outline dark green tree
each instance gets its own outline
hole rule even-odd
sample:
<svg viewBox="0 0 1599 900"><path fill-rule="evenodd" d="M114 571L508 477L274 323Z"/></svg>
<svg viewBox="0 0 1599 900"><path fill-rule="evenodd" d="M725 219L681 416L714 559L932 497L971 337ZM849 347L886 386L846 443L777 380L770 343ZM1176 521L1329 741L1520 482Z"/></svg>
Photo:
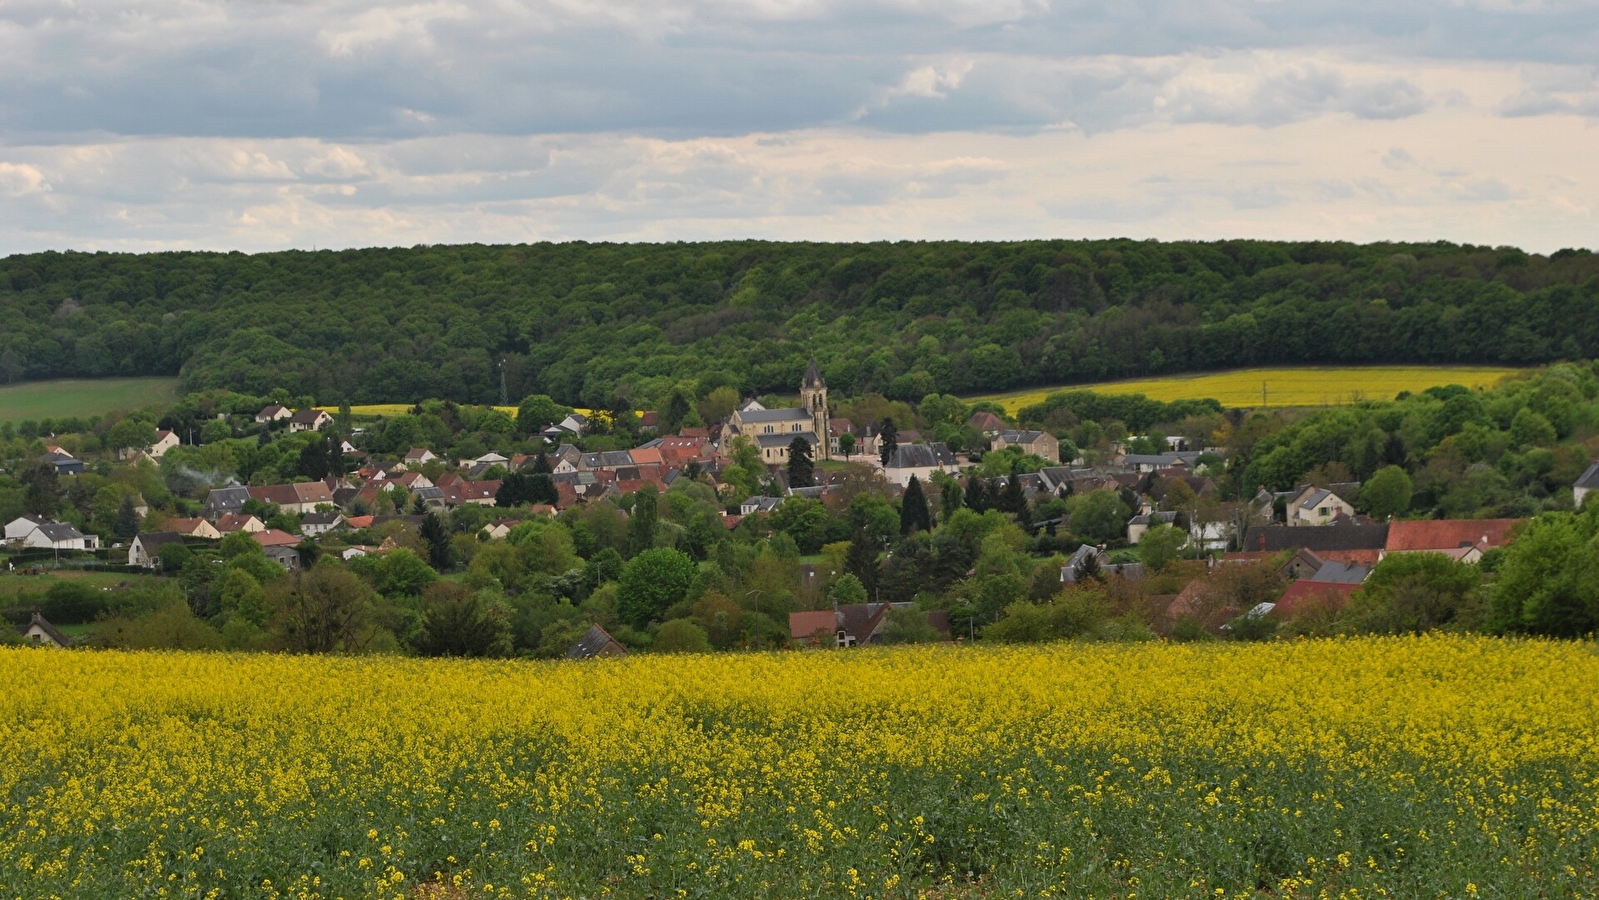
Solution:
<svg viewBox="0 0 1599 900"><path fill-rule="evenodd" d="M838 436L838 439L840 452L844 455L847 462L852 455L856 446L856 439L853 433L846 432Z"/></svg>
<svg viewBox="0 0 1599 900"><path fill-rule="evenodd" d="M809 441L802 436L797 436L789 443L787 465L788 483L790 488L812 487L814 469Z"/></svg>
<svg viewBox="0 0 1599 900"><path fill-rule="evenodd" d="M893 457L898 447L897 436L897 428L892 418L883 418L879 434L879 454L881 463L886 466Z"/></svg>
<svg viewBox="0 0 1599 900"><path fill-rule="evenodd" d="M941 515L943 520L946 524L952 515L963 506L963 492L960 484L957 480L951 479L943 482L940 492L941 502Z"/></svg>
<svg viewBox="0 0 1599 900"><path fill-rule="evenodd" d="M692 409L689 401L680 390L673 390L665 405L658 414L657 421L659 433L664 434L675 434L682 428L684 420L688 417Z"/></svg>
<svg viewBox="0 0 1599 900"><path fill-rule="evenodd" d="M117 537L125 540L130 539L137 535L140 521L134 501L131 494L125 494L118 509L114 526L114 532Z"/></svg>
<svg viewBox="0 0 1599 900"><path fill-rule="evenodd" d="M1005 487L1001 507L1004 512L1008 512L1020 519L1026 516L1028 509L1028 505L1022 482L1019 464L1013 463L1011 472Z"/></svg>
<svg viewBox="0 0 1599 900"><path fill-rule="evenodd" d="M553 506L559 505L559 493L552 475L545 473L535 473L529 477L529 496L532 503Z"/></svg>
<svg viewBox="0 0 1599 900"><path fill-rule="evenodd" d="M879 544L862 529L857 529L849 544L845 560L846 571L859 579L870 596L877 586L879 569L878 564Z"/></svg>
<svg viewBox="0 0 1599 900"><path fill-rule="evenodd" d="M450 568L452 563L452 550L448 533L441 519L436 513L428 511L425 516L419 532L427 550L429 564L436 570L441 572Z"/></svg>
<svg viewBox="0 0 1599 900"><path fill-rule="evenodd" d="M430 585L424 595L422 620L412 649L424 656L475 657L508 657L513 649L512 610L503 600L491 599L453 582L441 581Z"/></svg>
<svg viewBox="0 0 1599 900"><path fill-rule="evenodd" d="M536 455L532 464L531 474L552 474L553 470L547 454L542 451Z"/></svg>
<svg viewBox="0 0 1599 900"><path fill-rule="evenodd" d="M988 507L984 479L975 474L967 476L963 502L965 507L979 513L985 511Z"/></svg>
<svg viewBox="0 0 1599 900"><path fill-rule="evenodd" d="M907 535L919 530L928 531L932 529L931 513L919 479L913 474L908 483L902 500L900 517L901 533Z"/></svg>
<svg viewBox="0 0 1599 900"><path fill-rule="evenodd" d="M508 508L519 506L533 502L533 492L532 481L534 476L522 473L511 473L501 480L501 484L495 495L495 507Z"/></svg>
<svg viewBox="0 0 1599 900"><path fill-rule="evenodd" d="M652 485L647 485L634 494L633 508L628 524L628 544L629 556L637 556L655 545L658 517L658 490Z"/></svg>

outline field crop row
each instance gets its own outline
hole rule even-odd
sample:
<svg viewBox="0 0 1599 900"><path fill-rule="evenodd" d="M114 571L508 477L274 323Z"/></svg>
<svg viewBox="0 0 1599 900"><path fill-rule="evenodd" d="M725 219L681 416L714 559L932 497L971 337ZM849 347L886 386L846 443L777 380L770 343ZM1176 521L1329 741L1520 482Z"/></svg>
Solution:
<svg viewBox="0 0 1599 900"><path fill-rule="evenodd" d="M1523 370L1508 368L1449 366L1372 366L1348 367L1261 368L1185 376L1155 378L1044 388L978 398L997 401L1011 414L1025 406L1041 402L1051 393L1070 390L1086 390L1104 394L1141 394L1163 402L1188 399L1215 399L1227 407L1301 407L1343 405L1369 399L1391 399L1401 391L1417 392L1439 385L1458 384L1473 388L1488 388Z"/></svg>
<svg viewBox="0 0 1599 900"><path fill-rule="evenodd" d="M1114 897L1573 897L1599 892L1599 696L1599 657L1589 644L1436 637L1239 646L1150 645L963 648L632 659L560 664L0 650L0 894L9 897L911 897L936 886L944 896Z"/></svg>

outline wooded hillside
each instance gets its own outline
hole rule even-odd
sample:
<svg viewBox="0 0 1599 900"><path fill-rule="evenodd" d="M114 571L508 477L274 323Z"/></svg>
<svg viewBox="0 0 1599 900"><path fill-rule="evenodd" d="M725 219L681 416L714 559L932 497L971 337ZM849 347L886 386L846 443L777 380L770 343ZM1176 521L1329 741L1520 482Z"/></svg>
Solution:
<svg viewBox="0 0 1599 900"><path fill-rule="evenodd" d="M553 244L270 253L32 254L0 259L0 380L178 374L189 390L222 387L259 394L278 386L328 402L406 402L427 396L486 403L499 398L499 360L505 358L510 398L539 392L576 405L607 406L622 393L640 407L658 402L677 384L691 381L699 394L724 384L749 392L793 392L812 350L835 392L917 400L932 391L959 393L1263 364L1414 362L1536 363L1599 355L1599 261L1588 250L1565 250L1546 258L1513 249L1452 245L1235 242L1169 243L1112 240L1079 242L835 244L744 242L645 245Z"/></svg>

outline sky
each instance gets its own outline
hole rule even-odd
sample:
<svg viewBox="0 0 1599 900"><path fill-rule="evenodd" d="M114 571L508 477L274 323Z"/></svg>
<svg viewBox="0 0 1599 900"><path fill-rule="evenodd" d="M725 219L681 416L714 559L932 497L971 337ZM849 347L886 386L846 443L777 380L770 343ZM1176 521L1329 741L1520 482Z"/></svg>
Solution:
<svg viewBox="0 0 1599 900"><path fill-rule="evenodd" d="M367 0L0 0L0 254L46 250L274 249L556 240L659 241L740 238L819 240L1068 238L1434 240L1519 246L1538 253L1599 243L1599 1L1536 0L481 0L410 3Z"/></svg>

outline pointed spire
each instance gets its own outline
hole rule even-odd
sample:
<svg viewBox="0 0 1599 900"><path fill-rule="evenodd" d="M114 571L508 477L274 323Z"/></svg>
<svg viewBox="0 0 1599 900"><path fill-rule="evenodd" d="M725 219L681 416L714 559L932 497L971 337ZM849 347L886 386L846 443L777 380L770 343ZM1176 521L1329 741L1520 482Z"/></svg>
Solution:
<svg viewBox="0 0 1599 900"><path fill-rule="evenodd" d="M802 382L802 387L806 388L817 387L825 387L825 382L820 372L819 367L813 352L810 357L808 366Z"/></svg>

